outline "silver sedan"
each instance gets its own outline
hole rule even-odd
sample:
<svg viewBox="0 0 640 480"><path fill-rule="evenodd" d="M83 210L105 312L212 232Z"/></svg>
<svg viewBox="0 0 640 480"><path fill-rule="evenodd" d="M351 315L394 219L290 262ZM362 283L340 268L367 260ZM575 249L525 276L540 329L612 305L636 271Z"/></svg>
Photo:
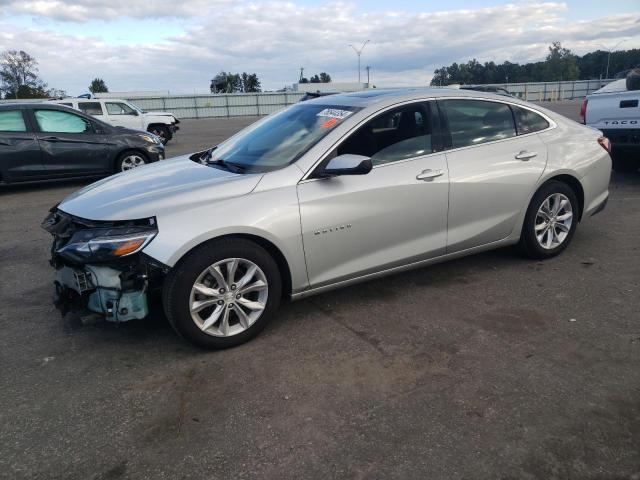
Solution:
<svg viewBox="0 0 640 480"><path fill-rule="evenodd" d="M600 133L539 107L510 97L453 89L377 90L323 97L296 105L265 118L209 150L138 168L97 182L66 198L46 219L43 226L54 235L53 263L56 268L57 303L67 312L97 311L113 322L145 317L153 290L159 290L168 320L182 337L204 348L224 348L245 342L263 329L283 300L300 298L368 279L516 243L527 256L543 260L558 254L570 244L578 225L605 207L611 168L608 140Z"/></svg>

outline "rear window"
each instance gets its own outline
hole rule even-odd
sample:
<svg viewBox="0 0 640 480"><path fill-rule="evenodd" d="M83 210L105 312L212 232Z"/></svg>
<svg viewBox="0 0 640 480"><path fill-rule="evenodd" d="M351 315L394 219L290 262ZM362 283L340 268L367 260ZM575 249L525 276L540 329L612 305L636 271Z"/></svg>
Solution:
<svg viewBox="0 0 640 480"><path fill-rule="evenodd" d="M522 135L539 131L544 130L549 127L549 123L540 115L530 110L518 107L512 106L516 122L518 134Z"/></svg>
<svg viewBox="0 0 640 480"><path fill-rule="evenodd" d="M85 113L89 115L103 115L103 111L100 102L78 102L78 109Z"/></svg>
<svg viewBox="0 0 640 480"><path fill-rule="evenodd" d="M512 113L508 105L496 102L477 100L444 100L442 103L446 111L453 148L458 148L476 145L517 136Z"/></svg>
<svg viewBox="0 0 640 480"><path fill-rule="evenodd" d="M11 111L0 111L0 132L26 132L26 127L23 116L21 111L17 110Z"/></svg>

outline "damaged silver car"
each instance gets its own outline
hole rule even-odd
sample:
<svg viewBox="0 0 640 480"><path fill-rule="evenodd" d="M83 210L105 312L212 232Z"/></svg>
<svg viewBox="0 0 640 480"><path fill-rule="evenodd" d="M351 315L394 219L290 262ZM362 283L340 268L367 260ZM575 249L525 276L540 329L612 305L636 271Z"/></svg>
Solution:
<svg viewBox="0 0 640 480"><path fill-rule="evenodd" d="M330 96L297 104L263 119L211 149L140 168L99 181L75 193L53 208L42 226L54 235L51 264L56 268L56 302L65 313L96 312L117 323L148 316L150 300L157 297L174 329L191 343L207 348L225 348L245 342L262 330L283 300L296 299L372 278L516 243L527 256L542 259L557 255L570 244L579 223L605 208L611 168L608 141L599 132L518 99L479 92L449 89L380 90Z"/></svg>

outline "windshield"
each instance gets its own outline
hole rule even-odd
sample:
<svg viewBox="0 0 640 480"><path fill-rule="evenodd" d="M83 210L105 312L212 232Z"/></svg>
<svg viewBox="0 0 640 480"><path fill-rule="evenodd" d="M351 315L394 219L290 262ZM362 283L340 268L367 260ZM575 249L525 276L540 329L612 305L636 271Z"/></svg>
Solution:
<svg viewBox="0 0 640 480"><path fill-rule="evenodd" d="M272 116L254 128L250 128L221 144L210 153L209 163L232 164L242 168L245 172L263 172L278 169L293 163L338 125L360 108L354 107L311 104L305 103L296 105Z"/></svg>
<svg viewBox="0 0 640 480"><path fill-rule="evenodd" d="M128 101L127 104L136 110L140 113L147 113L135 104L132 102Z"/></svg>

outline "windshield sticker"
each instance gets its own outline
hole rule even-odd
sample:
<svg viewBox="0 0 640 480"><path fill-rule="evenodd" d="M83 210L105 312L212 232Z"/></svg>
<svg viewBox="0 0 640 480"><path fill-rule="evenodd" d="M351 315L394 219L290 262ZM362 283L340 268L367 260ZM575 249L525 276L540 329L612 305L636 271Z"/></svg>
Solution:
<svg viewBox="0 0 640 480"><path fill-rule="evenodd" d="M328 117L337 119L341 120L347 117L353 113L352 111L336 109L324 109L316 115L322 117Z"/></svg>
<svg viewBox="0 0 640 480"><path fill-rule="evenodd" d="M338 119L334 118L330 118L330 119L326 121L320 125L320 128L326 129L330 128L334 126L338 123Z"/></svg>

